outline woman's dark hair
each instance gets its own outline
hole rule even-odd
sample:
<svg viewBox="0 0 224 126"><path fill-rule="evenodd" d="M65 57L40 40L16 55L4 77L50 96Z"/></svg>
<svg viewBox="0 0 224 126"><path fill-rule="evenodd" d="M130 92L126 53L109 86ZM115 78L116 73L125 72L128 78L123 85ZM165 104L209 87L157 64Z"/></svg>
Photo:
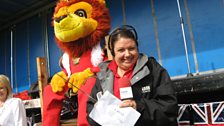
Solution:
<svg viewBox="0 0 224 126"><path fill-rule="evenodd" d="M113 30L109 36L108 46L110 51L111 51L111 53L113 57L115 56L114 49L115 42L119 39L123 37L125 38L129 38L135 41L137 48L138 46L138 38L136 30L134 29L135 28L129 25L123 25Z"/></svg>

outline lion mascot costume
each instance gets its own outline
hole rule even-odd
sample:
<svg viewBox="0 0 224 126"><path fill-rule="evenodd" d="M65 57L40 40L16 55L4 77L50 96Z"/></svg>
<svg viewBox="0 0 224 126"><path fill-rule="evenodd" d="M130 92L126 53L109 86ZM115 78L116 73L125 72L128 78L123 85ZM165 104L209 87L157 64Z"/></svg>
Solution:
<svg viewBox="0 0 224 126"><path fill-rule="evenodd" d="M58 72L53 76L49 85L44 88L43 109L43 118L42 122L43 126L59 126L60 120L60 115L62 107L62 103L65 98L65 94L66 94L70 88L73 92L78 94L78 126L87 126L89 125L86 119L87 114L86 111L86 103L88 99L86 94L90 94L91 91L96 79L94 74L99 71L98 64L102 62L104 58L102 54L102 50L100 46L100 41L109 33L110 27L110 17L109 12L105 4L105 0L60 0L56 5L52 21L54 29L55 37L56 41L58 45L64 52L64 53L60 60L60 64L62 71Z"/></svg>

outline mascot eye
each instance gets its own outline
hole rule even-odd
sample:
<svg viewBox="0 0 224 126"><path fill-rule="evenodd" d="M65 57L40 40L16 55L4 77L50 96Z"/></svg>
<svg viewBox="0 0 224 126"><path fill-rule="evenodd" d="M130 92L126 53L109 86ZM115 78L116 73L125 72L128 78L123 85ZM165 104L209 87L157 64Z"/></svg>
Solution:
<svg viewBox="0 0 224 126"><path fill-rule="evenodd" d="M86 13L83 9L80 9L76 11L75 10L75 14L79 16L79 17L83 17L87 18L87 14Z"/></svg>
<svg viewBox="0 0 224 126"><path fill-rule="evenodd" d="M67 17L67 15L65 15L58 17L54 18L55 21L59 23L60 21Z"/></svg>

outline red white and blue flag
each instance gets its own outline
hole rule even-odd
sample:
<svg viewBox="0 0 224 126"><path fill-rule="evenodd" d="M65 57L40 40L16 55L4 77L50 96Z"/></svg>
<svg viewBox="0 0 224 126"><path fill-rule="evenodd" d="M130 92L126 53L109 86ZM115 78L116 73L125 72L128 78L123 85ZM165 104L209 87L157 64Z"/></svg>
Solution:
<svg viewBox="0 0 224 126"><path fill-rule="evenodd" d="M220 102L205 103L191 104L179 104L178 121L179 126L191 126L189 125L198 126L224 126L224 101Z"/></svg>

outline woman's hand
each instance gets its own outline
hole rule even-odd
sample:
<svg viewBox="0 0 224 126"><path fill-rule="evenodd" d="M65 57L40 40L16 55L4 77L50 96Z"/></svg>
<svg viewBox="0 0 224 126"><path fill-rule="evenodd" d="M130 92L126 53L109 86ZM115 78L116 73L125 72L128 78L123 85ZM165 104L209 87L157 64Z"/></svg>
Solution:
<svg viewBox="0 0 224 126"><path fill-rule="evenodd" d="M131 107L135 109L137 108L137 104L136 104L135 100L123 100L121 104L120 105L121 108L127 107Z"/></svg>

